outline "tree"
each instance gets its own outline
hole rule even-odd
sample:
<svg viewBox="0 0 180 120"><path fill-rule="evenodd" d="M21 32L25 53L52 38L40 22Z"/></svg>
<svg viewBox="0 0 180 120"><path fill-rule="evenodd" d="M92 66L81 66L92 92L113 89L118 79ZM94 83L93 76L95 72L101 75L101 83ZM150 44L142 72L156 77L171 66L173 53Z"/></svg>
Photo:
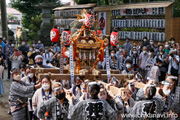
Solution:
<svg viewBox="0 0 180 120"><path fill-rule="evenodd" d="M24 28L28 29L30 24L31 24L31 18L37 16L35 15L39 15L41 13L41 9L37 7L38 5L39 4L43 2L45 0L9 0L11 1L10 5L11 7L16 9L20 11L23 15L23 18L22 23ZM60 6L60 1L58 0L48 0L49 2L53 2L58 5Z"/></svg>

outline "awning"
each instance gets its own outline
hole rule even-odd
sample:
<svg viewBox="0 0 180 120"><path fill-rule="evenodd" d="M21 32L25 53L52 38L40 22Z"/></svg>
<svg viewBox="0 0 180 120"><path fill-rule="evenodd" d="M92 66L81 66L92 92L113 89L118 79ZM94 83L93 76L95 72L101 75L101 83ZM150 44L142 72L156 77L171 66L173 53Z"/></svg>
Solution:
<svg viewBox="0 0 180 120"><path fill-rule="evenodd" d="M167 7L171 5L172 4L174 3L172 2L151 2L147 3L143 3L129 4L116 5L106 6L102 6L94 7L94 9L92 10L97 11L107 11L111 10L124 9L128 9L143 8L154 8L163 7Z"/></svg>
<svg viewBox="0 0 180 120"><path fill-rule="evenodd" d="M83 8L87 9L85 8L91 8L96 6L97 5L93 3L91 4L83 4L79 5L69 6L58 7L54 9L52 9L58 11L59 10L72 9L85 9Z"/></svg>

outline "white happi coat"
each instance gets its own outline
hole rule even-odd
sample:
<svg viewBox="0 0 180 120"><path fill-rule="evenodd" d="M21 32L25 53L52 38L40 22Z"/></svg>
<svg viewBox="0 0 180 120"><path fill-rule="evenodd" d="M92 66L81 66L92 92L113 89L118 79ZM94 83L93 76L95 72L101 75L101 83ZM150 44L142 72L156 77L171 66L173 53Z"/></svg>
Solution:
<svg viewBox="0 0 180 120"><path fill-rule="evenodd" d="M32 100L32 104L34 112L35 110L36 109L38 105L40 105L43 101L42 88L39 88L34 94ZM51 98L54 98L55 97L53 91L52 94Z"/></svg>

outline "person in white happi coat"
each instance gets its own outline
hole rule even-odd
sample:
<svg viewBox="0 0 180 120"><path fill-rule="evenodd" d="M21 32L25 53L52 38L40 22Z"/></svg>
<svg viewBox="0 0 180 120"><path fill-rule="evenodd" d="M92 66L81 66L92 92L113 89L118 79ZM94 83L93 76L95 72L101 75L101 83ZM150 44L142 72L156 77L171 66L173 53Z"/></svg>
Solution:
<svg viewBox="0 0 180 120"><path fill-rule="evenodd" d="M44 76L42 79L42 87L36 91L34 95L33 96L32 100L33 110L35 111L38 106L39 105L43 102L49 100L50 98L54 98L55 97L53 92L52 91L51 81L49 77L48 76Z"/></svg>

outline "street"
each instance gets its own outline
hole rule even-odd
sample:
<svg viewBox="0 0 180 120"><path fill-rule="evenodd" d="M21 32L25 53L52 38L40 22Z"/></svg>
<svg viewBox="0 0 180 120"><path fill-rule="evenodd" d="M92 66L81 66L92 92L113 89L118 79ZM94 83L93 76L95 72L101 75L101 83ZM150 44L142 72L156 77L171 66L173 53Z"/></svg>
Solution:
<svg viewBox="0 0 180 120"><path fill-rule="evenodd" d="M7 77L7 70L5 70L4 73L4 77L3 81L4 89L5 92L3 96L1 97L0 98L0 120L12 120L12 116L8 114L9 105L8 101L9 91L10 86L12 81L10 80L11 81L6 81Z"/></svg>

